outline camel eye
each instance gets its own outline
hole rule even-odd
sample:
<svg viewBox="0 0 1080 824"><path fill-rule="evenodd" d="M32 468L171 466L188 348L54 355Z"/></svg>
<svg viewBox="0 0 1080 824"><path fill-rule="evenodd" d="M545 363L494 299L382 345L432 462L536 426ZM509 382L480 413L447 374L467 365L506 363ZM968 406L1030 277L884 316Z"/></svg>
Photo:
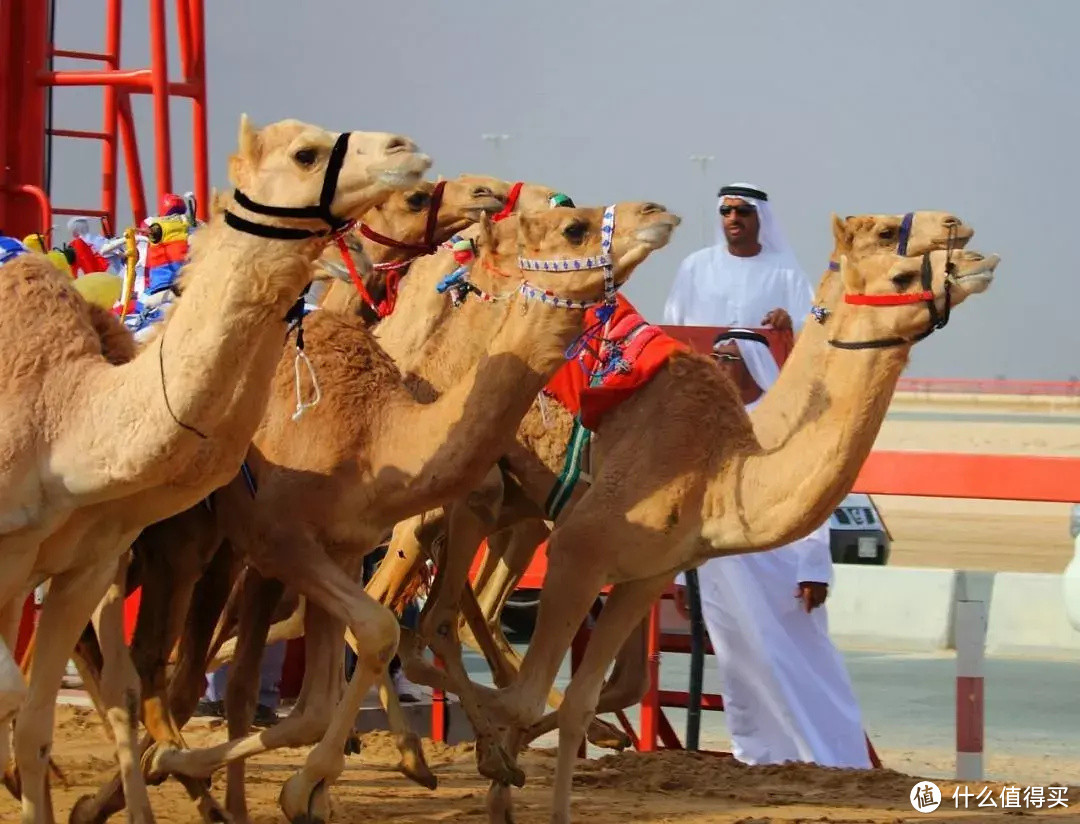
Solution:
<svg viewBox="0 0 1080 824"><path fill-rule="evenodd" d="M878 231L878 237L882 240L892 240L895 236L895 229L891 228L886 228Z"/></svg>
<svg viewBox="0 0 1080 824"><path fill-rule="evenodd" d="M294 160L300 165L309 168L315 164L318 158L318 153L316 149L312 148L304 148L296 151L293 156Z"/></svg>
<svg viewBox="0 0 1080 824"><path fill-rule="evenodd" d="M414 211L419 211L427 207L430 202L430 196L425 192L419 191L411 194L406 200L408 207Z"/></svg>
<svg viewBox="0 0 1080 824"><path fill-rule="evenodd" d="M903 292L910 288L916 278L916 273L903 273L893 276L891 280L898 291Z"/></svg>
<svg viewBox="0 0 1080 824"><path fill-rule="evenodd" d="M584 238L588 230L588 223L578 220L567 225L563 231L563 235L571 242L575 244L580 244Z"/></svg>

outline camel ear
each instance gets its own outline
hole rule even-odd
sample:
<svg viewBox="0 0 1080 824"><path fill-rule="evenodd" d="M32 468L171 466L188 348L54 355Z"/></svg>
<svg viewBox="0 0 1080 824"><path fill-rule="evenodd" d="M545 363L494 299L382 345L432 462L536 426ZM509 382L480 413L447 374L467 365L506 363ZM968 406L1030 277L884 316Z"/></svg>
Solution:
<svg viewBox="0 0 1080 824"><path fill-rule="evenodd" d="M849 217L841 219L836 213L832 213L832 226L835 246L839 250L850 249L853 238L852 231L849 227L848 223L851 218Z"/></svg>
<svg viewBox="0 0 1080 824"><path fill-rule="evenodd" d="M261 144L259 136L253 127L247 115L243 112L240 122L238 140L239 154L254 165L259 159Z"/></svg>
<svg viewBox="0 0 1080 824"><path fill-rule="evenodd" d="M860 276L855 267L851 265L850 261L847 255L842 254L840 257L840 273L845 293L858 293L862 291L862 285Z"/></svg>

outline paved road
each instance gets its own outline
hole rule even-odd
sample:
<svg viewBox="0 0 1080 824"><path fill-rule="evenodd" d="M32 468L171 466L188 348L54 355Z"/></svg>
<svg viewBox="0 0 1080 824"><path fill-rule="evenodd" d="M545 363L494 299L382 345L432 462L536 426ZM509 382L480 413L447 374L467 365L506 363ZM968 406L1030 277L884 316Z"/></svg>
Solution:
<svg viewBox="0 0 1080 824"><path fill-rule="evenodd" d="M995 658L986 660L985 702L987 779L1046 784L1063 781L1080 786L1080 662ZM922 655L845 651L845 658L870 736L888 766L910 773L952 775L955 746L955 659L952 654ZM689 679L689 655L665 654L662 659L661 684L664 689L686 689ZM701 746L707 749L726 749L728 741L722 713L705 712L702 718ZM718 693L720 685L713 658L706 657L705 691ZM667 710L668 718L681 738L685 732L685 710ZM486 684L486 666L477 658L467 661L474 678ZM564 663L557 683L564 687L570 670ZM538 742L542 746L554 746L557 738L550 736ZM628 713L635 726L638 720L636 708ZM602 751L590 749L590 756L600 755Z"/></svg>

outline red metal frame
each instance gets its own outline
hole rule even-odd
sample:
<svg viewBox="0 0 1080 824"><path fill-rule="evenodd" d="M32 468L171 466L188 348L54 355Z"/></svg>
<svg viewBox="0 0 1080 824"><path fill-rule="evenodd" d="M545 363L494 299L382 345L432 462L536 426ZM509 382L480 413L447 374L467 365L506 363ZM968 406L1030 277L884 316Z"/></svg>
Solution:
<svg viewBox="0 0 1080 824"><path fill-rule="evenodd" d="M176 0L177 38L183 79L175 83L168 78L167 22L165 0L149 0L151 68L121 69L123 1L105 0L106 40L104 52L61 49L49 40L51 17L55 10L53 0L3 0L0 4L0 159L0 232L19 238L40 232L53 244L51 228L54 215L84 215L107 220L107 233L119 232L117 213L118 146L122 148L134 224L141 223L148 215L147 203L130 95L152 94L157 200L172 189L172 153L169 108L172 97L190 98L192 106L194 187L198 218L206 220L209 206L209 182L206 86L205 15L203 0ZM47 189L50 178L46 148L54 138L97 141L101 143L102 182L99 208L53 206ZM52 87L98 87L105 90L101 131L70 128L48 128L45 106ZM88 61L101 64L101 70L57 71L50 68L54 58ZM138 605L138 590L129 597L124 614L129 639ZM32 623L24 619L15 653L20 661ZM27 600L29 613L33 615L32 598Z"/></svg>
<svg viewBox="0 0 1080 824"><path fill-rule="evenodd" d="M192 101L194 186L199 218L206 219L209 202L209 188L206 90L205 17L203 0L175 0L182 81L169 80L165 0L149 0L151 68L121 69L122 0L106 0L106 45L102 53L57 48L48 41L53 0L5 0L0 9L0 158L0 230L18 238L38 231L49 237L53 216L81 214L107 219L109 232L117 232L117 145L123 148L134 223L140 223L147 215L147 205L130 99L132 93L152 94L157 200L172 189L172 155L169 107L172 97L188 98ZM46 143L54 138L101 141L102 183L99 208L52 207L47 190ZM52 87L90 86L104 88L103 121L101 131L46 127L46 98ZM52 70L53 58L74 59L104 64L100 70ZM27 196L36 199L37 215L24 208Z"/></svg>

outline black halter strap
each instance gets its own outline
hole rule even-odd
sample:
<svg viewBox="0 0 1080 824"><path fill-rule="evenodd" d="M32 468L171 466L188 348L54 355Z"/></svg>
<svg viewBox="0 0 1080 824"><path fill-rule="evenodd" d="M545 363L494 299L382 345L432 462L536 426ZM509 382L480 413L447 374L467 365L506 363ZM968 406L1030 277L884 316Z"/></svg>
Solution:
<svg viewBox="0 0 1080 824"><path fill-rule="evenodd" d="M270 217L320 220L328 226L328 230L307 230L256 223L226 211L225 218L227 225L239 231L260 237L285 240L298 240L325 236L341 231L349 225L350 221L336 217L331 209L341 170L343 166L351 133L346 131L337 138L329 156L318 205L298 207L276 206L257 203L237 188L234 192L234 198L237 204L248 211Z"/></svg>

